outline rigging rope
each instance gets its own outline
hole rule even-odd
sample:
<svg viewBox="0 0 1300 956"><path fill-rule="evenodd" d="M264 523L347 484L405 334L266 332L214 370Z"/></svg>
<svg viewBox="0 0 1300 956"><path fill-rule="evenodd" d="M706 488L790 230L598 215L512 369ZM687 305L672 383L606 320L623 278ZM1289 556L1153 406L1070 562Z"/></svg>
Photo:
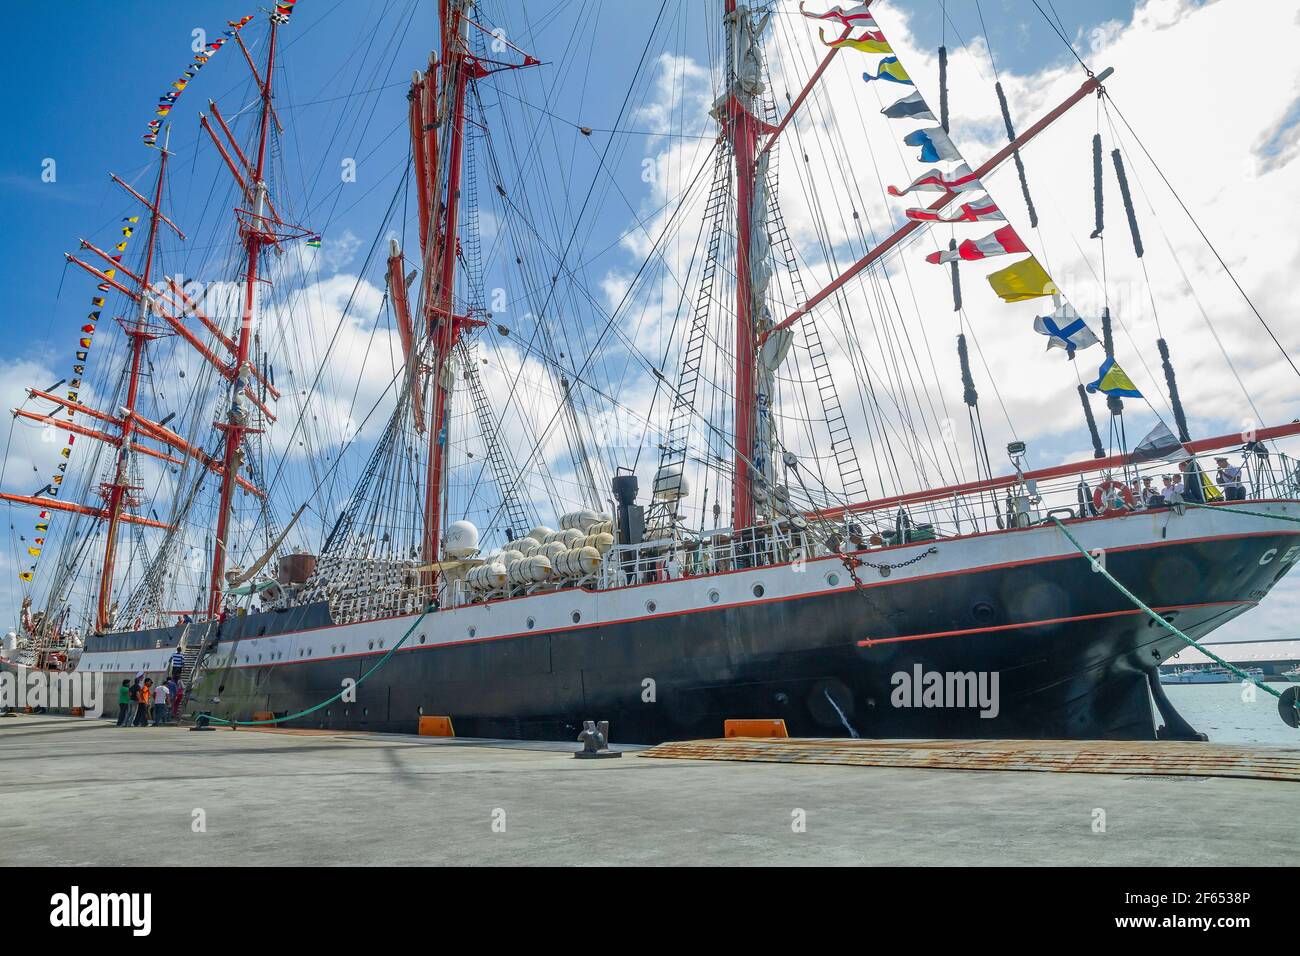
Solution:
<svg viewBox="0 0 1300 956"><path fill-rule="evenodd" d="M1268 335L1297 376L1300 377L1300 370L1290 356L1220 253L1217 248L1210 240L1197 220L1131 125L1110 96L1103 90L1103 95L1157 173L1161 180L1187 217Z"/></svg>

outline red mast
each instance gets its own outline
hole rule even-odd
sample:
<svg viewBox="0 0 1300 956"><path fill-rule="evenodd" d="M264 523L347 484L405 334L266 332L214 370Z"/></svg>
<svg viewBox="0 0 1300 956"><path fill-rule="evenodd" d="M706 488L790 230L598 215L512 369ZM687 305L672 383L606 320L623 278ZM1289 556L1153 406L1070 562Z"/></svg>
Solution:
<svg viewBox="0 0 1300 956"><path fill-rule="evenodd" d="M468 50L468 27L486 30L466 15L467 0L440 0L441 47L439 57L424 76L417 75L411 90L411 126L417 185L421 199L420 219L424 280L422 288L424 331L433 347L425 370L432 380L422 557L426 565L438 562L446 472L446 459L451 394L444 384L444 372L463 329L484 325L483 320L456 313L454 298L460 211L460 186L463 164L468 82L500 71L538 65L539 61L526 53L519 64L481 58ZM497 33L493 40L524 53ZM391 281L393 267L390 260L390 289L402 285Z"/></svg>
<svg viewBox="0 0 1300 956"><path fill-rule="evenodd" d="M755 522L755 503L753 489L757 428L756 370L757 348L752 281L751 247L752 217L759 135L773 132L773 128L753 115L754 94L746 89L741 73L746 52L740 46L750 34L749 25L740 23L738 18L750 16L748 9L737 10L736 0L723 0L731 48L726 78L729 84L724 110L719 114L734 157L736 180L736 322L735 326L734 467L732 514L732 527L737 530L753 526Z"/></svg>
<svg viewBox="0 0 1300 956"><path fill-rule="evenodd" d="M262 247L278 240L267 215L268 203L264 170L272 108L272 87L278 22L272 17L265 73L262 79L260 123L255 164L250 167L245 196L254 208L240 217L240 231L246 247L247 267L245 278L244 303L232 369L232 401L226 421L213 423L225 436L217 527L209 589L209 614L215 617L221 606L233 493L242 463L242 445L244 437L251 432L246 411L239 401L245 387L245 373L248 368L256 300L259 260Z"/></svg>
<svg viewBox="0 0 1300 956"><path fill-rule="evenodd" d="M162 150L153 200L149 205L150 217L144 265L139 277L139 300L134 323L122 322L124 331L131 341L131 360L125 404L120 426L120 440L115 457L113 480L101 487L106 503L107 526L104 559L100 579L96 609L96 628L101 634L112 625L110 610L118 531L125 503L132 488L130 484L130 463L141 367L146 342L158 337L146 321L150 302L149 290L159 223L161 219L161 203L164 180L169 153L165 145Z"/></svg>
<svg viewBox="0 0 1300 956"><path fill-rule="evenodd" d="M439 6L442 30L440 68L443 91L441 99L450 111L445 143L446 186L441 217L432 216L428 243L435 257L426 257L426 310L427 334L434 339L430 365L432 392L422 557L427 565L438 560L446 466L450 396L444 385L444 371L460 332L460 323L454 313L453 297L455 278L460 189L464 141L465 103L469 77L465 19L462 0L442 0ZM437 164L436 147L433 156L426 156L426 161Z"/></svg>

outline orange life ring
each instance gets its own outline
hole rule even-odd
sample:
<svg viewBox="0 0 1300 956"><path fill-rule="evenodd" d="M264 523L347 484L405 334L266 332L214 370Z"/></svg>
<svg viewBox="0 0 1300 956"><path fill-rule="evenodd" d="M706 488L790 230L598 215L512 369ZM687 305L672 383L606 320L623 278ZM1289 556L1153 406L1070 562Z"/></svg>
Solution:
<svg viewBox="0 0 1300 956"><path fill-rule="evenodd" d="M1104 515L1122 513L1125 509L1114 505L1114 496L1108 492L1116 490L1130 510L1135 506L1135 500L1132 492L1128 485L1120 481L1108 479L1097 486L1093 493L1093 499L1094 507ZM1112 502L1107 506L1103 506L1104 501Z"/></svg>

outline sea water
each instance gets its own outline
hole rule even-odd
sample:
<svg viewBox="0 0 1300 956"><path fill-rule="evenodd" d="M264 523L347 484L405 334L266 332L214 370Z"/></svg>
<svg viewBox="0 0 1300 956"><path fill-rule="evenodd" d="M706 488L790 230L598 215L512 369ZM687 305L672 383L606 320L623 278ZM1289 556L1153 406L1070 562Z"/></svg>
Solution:
<svg viewBox="0 0 1300 956"><path fill-rule="evenodd" d="M1252 685L1231 684L1164 685L1164 690L1175 707L1197 731L1207 734L1212 743L1242 743L1300 747L1300 730L1289 728L1280 718L1276 697ZM1267 686L1280 692L1293 685L1280 682L1269 682Z"/></svg>

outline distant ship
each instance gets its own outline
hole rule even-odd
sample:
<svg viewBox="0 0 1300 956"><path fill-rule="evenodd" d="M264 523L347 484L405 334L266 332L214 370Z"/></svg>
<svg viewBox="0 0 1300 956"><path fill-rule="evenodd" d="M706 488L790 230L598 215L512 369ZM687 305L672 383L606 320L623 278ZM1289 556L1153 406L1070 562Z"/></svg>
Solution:
<svg viewBox="0 0 1300 956"><path fill-rule="evenodd" d="M1244 679L1222 666L1192 666L1178 669L1172 672L1161 674L1160 679L1162 684L1193 684L1238 683ZM1261 681L1265 678L1264 671L1259 667L1241 668L1250 678Z"/></svg>

